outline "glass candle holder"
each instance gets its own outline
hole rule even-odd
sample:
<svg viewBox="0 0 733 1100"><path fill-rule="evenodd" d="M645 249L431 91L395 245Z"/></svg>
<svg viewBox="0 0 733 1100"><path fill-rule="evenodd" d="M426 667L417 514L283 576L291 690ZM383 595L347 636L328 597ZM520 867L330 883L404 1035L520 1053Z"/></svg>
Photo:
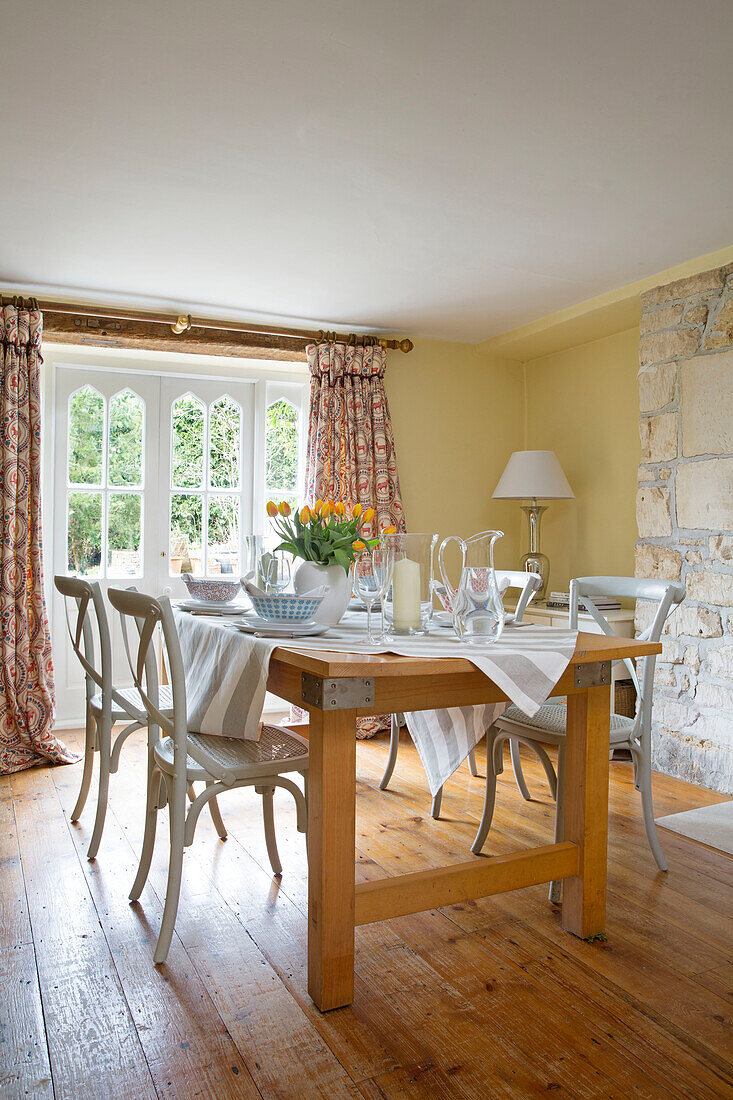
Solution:
<svg viewBox="0 0 733 1100"><path fill-rule="evenodd" d="M437 540L437 533L401 533L380 536L380 544L392 552L394 560L391 585L382 603L385 635L393 638L426 634L433 611L434 550Z"/></svg>

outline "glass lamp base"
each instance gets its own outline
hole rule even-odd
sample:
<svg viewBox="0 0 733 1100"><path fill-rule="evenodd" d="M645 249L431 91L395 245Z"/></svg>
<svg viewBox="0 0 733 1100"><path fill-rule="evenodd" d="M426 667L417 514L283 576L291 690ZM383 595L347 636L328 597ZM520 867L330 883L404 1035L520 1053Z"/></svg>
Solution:
<svg viewBox="0 0 733 1100"><path fill-rule="evenodd" d="M545 601L549 579L549 571L550 565L548 557L539 551L535 551L524 555L521 560L521 566L524 571L536 573L540 575L542 579L542 584L535 597L536 601Z"/></svg>

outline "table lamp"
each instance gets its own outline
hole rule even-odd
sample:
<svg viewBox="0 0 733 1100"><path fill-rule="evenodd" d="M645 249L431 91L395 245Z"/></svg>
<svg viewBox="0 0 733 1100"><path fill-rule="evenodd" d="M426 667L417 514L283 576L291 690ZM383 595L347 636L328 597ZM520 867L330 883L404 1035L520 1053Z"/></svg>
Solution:
<svg viewBox="0 0 733 1100"><path fill-rule="evenodd" d="M522 557L522 567L525 571L538 573L542 578L542 585L537 594L538 601L545 599L549 578L549 558L540 552L540 519L547 506L538 506L538 499L563 499L574 498L574 494L554 452L547 450L528 450L513 452L493 493L493 499L531 499L531 504L522 506L529 519L529 552Z"/></svg>

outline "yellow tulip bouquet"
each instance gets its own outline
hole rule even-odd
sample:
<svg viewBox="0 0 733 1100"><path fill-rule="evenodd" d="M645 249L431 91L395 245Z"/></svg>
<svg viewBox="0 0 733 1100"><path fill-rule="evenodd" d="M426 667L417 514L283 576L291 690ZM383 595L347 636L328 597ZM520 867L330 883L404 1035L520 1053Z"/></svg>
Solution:
<svg viewBox="0 0 733 1100"><path fill-rule="evenodd" d="M267 512L273 522L273 527L282 540L276 550L283 550L305 560L325 566L340 564L347 573L355 559L364 549L377 545L379 539L363 537L363 528L374 518L374 508L363 510L360 504L348 506L342 502L332 502L317 500L312 508L305 504L299 511L293 511L287 501L276 504L271 500L267 505ZM390 527L383 533L395 533L395 527Z"/></svg>

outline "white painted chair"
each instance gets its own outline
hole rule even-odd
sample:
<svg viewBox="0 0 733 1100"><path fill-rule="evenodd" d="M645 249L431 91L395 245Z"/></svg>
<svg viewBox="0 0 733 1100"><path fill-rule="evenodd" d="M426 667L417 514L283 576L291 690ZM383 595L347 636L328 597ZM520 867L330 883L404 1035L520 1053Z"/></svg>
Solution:
<svg viewBox="0 0 733 1100"><path fill-rule="evenodd" d="M497 569L496 574L499 590L502 594L511 589L519 589L519 594L515 610L510 617L514 622L521 622L527 607L535 594L542 585L542 578L537 574L519 570L511 571ZM380 790L387 789L395 767L399 745L399 716L393 713L391 720L389 753L385 771L379 785ZM520 789L524 781L517 745L516 754L512 746L512 760ZM443 787L433 797L431 811L432 817L437 819L440 815ZM473 776L479 776L473 749L468 757L470 771ZM549 769L554 774L551 763L547 757Z"/></svg>
<svg viewBox="0 0 733 1100"><path fill-rule="evenodd" d="M82 780L79 794L71 815L72 822L76 822L82 814L90 789L95 752L99 752L99 784L95 821L87 855L90 860L96 858L103 832L108 801L110 775L118 771L123 744L133 732L148 726L148 775L152 770L153 748L159 737L157 725L150 726L143 702L136 688L114 688L112 680L112 652L109 626L104 599L98 583L64 575L54 577L55 586L64 599L67 626L72 647L83 669L85 682L85 742ZM172 698L170 688L164 685L160 689L160 708L167 715L172 714ZM214 801L210 807L213 821L221 838L226 839L226 832L217 805ZM112 727L121 722L127 723L112 742ZM97 656L92 614L95 620L99 651Z"/></svg>
<svg viewBox="0 0 733 1100"><path fill-rule="evenodd" d="M509 738L527 745L537 752L545 745L555 745L558 749L558 764L556 792L555 842L562 841L564 833L565 753L567 708L565 704L546 703L532 719L515 706L510 706L487 733L487 778L484 811L471 851L478 855L482 849L492 821L496 790L496 777L503 771L503 742ZM656 659L654 655L642 659L641 676L631 660L624 661L637 692L637 709L634 719L611 713L609 751L624 747L631 752L634 770L635 788L641 793L643 818L649 844L659 869L666 872L667 866L658 838L655 825L651 781L651 729L654 674ZM641 640L658 642L670 610L684 599L685 589L680 585L664 581L616 577L585 577L572 580L570 587L570 628L577 629L579 604L583 604L605 635L613 635L612 628L593 602L593 597L604 595L644 600L656 605L654 618L649 628L640 635ZM560 900L560 881L551 883L550 900Z"/></svg>
<svg viewBox="0 0 733 1100"><path fill-rule="evenodd" d="M157 725L164 734L153 746L154 763L147 787L146 822L139 868L129 896L132 901L138 900L147 879L153 852L161 786L169 809L170 843L169 870L162 923L154 955L156 965L166 960L174 930L180 892L184 848L192 843L200 811L220 793L250 785L262 796L266 845L273 872L278 876L282 872L274 830L273 797L276 786L286 788L295 798L298 830L305 833L307 825L306 793L282 773L300 772L307 793L308 745L302 737L277 726L263 725L259 741L196 734L188 730L185 676L179 640L169 600L165 596L159 599L129 590L109 589L108 597L121 616L123 637L135 684L143 702L151 728ZM160 624L172 689L172 712L163 714L152 638ZM203 780L205 788L186 809L186 795L192 784ZM130 633L137 644L133 658L127 627L132 618L138 630Z"/></svg>

